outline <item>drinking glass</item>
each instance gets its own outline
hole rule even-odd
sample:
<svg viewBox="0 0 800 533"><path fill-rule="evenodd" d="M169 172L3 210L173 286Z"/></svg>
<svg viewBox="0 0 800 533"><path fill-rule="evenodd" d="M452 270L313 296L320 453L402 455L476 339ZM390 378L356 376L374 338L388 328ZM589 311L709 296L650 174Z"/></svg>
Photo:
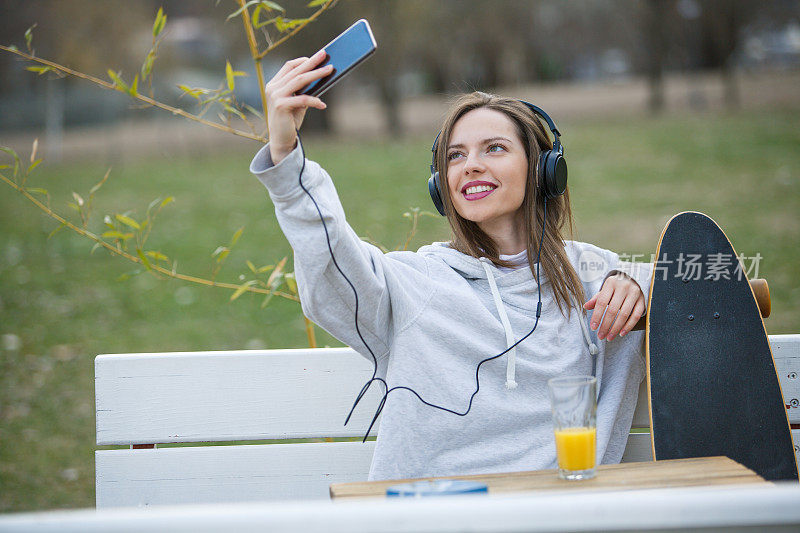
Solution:
<svg viewBox="0 0 800 533"><path fill-rule="evenodd" d="M560 478L570 480L592 479L595 475L596 459L596 378L592 376L569 376L549 379L548 389L551 402L556 446Z"/></svg>

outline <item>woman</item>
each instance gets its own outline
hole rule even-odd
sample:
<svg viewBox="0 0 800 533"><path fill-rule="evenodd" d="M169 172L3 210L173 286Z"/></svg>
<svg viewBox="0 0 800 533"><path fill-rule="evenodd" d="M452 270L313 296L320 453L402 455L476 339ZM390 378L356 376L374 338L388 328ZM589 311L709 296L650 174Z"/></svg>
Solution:
<svg viewBox="0 0 800 533"><path fill-rule="evenodd" d="M649 286L648 272L620 262L617 254L583 243L562 240L561 229L571 218L568 194L544 202L534 179L540 150L553 148L540 122L523 102L476 93L463 97L452 109L436 142L435 165L441 176L440 194L454 235L451 243L435 243L413 252L386 253L360 240L347 223L331 178L319 165L305 158L296 133L308 107L326 109L321 99L294 93L310 82L330 73L330 67L317 68L324 54L288 61L266 86L270 143L255 156L250 169L268 189L280 224L295 252L295 272L305 315L376 364L376 376L388 390L369 479L389 479L554 468L556 459L546 381L553 376L596 373L599 381L597 458L606 463L619 462L625 446L643 370L641 333L626 335L646 309L642 287ZM605 275L578 277L575 267L582 256L602 262ZM589 332L585 310L592 310L590 327L598 332L594 338ZM582 307L586 294L594 295Z"/></svg>

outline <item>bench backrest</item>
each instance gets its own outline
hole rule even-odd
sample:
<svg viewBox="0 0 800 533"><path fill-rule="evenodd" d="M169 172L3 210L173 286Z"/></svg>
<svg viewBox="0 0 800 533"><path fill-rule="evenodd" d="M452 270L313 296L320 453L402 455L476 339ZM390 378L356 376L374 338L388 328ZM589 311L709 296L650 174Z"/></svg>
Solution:
<svg viewBox="0 0 800 533"><path fill-rule="evenodd" d="M366 480L375 443L359 442L379 400L379 388L373 387L358 407L347 427L342 426L355 395L371 375L371 364L349 348L100 355L95 359L97 444L131 446L124 449L101 449L96 451L96 501L98 507L327 498L330 483ZM770 338L792 427L800 423L800 335L777 335ZM623 461L651 460L649 425L646 390L643 384ZM147 445L167 443L215 443L220 445L142 448ZM800 444L800 424L793 430L794 442ZM328 442L339 437L354 438L356 442ZM266 444L236 441L266 441L279 441Z"/></svg>

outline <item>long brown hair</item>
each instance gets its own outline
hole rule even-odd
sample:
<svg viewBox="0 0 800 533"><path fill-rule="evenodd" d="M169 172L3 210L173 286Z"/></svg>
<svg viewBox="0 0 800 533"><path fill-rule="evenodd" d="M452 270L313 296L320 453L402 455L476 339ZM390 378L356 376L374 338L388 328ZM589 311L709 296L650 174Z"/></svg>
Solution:
<svg viewBox="0 0 800 533"><path fill-rule="evenodd" d="M514 124L527 156L529 177L522 206L527 244L527 259L532 272L536 277L536 258L544 220L544 198L537 179L539 155L542 150L552 149L552 143L539 119L526 105L515 99L478 92L462 95L453 103L440 132L434 157L436 169L440 172L440 191L449 223L453 232L452 247L460 252L477 258L486 257L496 265L510 267L509 263L500 259L497 244L475 223L460 216L454 208L447 182L447 148L455 124L467 112L480 108L486 108L504 113ZM541 268L551 283L557 304L563 315L566 306L568 316L572 307L570 301L573 297L580 305L585 299L582 285L566 254L562 230L567 228L571 239L573 231L573 222L569 198L569 189L563 195L547 200L547 218L541 252Z"/></svg>

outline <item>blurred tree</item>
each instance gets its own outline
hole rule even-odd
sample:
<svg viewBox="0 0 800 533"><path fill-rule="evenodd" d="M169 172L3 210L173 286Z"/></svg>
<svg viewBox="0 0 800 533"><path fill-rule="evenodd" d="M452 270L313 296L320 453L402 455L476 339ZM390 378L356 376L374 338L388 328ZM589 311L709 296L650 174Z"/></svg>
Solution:
<svg viewBox="0 0 800 533"><path fill-rule="evenodd" d="M646 73L649 87L648 109L654 113L661 112L665 107L664 84L664 72L668 50L668 41L669 23L672 19L671 15L674 10L674 2L670 0L648 0L646 11L643 17L644 21L643 28L646 39L648 54L648 61Z"/></svg>
<svg viewBox="0 0 800 533"><path fill-rule="evenodd" d="M699 20L702 33L700 55L702 67L720 70L724 85L724 101L727 106L734 108L740 106L740 94L735 75L735 67L732 56L739 46L743 27L748 21L752 20L752 16L756 10L760 9L759 3L746 0L706 0L702 4L702 10Z"/></svg>

